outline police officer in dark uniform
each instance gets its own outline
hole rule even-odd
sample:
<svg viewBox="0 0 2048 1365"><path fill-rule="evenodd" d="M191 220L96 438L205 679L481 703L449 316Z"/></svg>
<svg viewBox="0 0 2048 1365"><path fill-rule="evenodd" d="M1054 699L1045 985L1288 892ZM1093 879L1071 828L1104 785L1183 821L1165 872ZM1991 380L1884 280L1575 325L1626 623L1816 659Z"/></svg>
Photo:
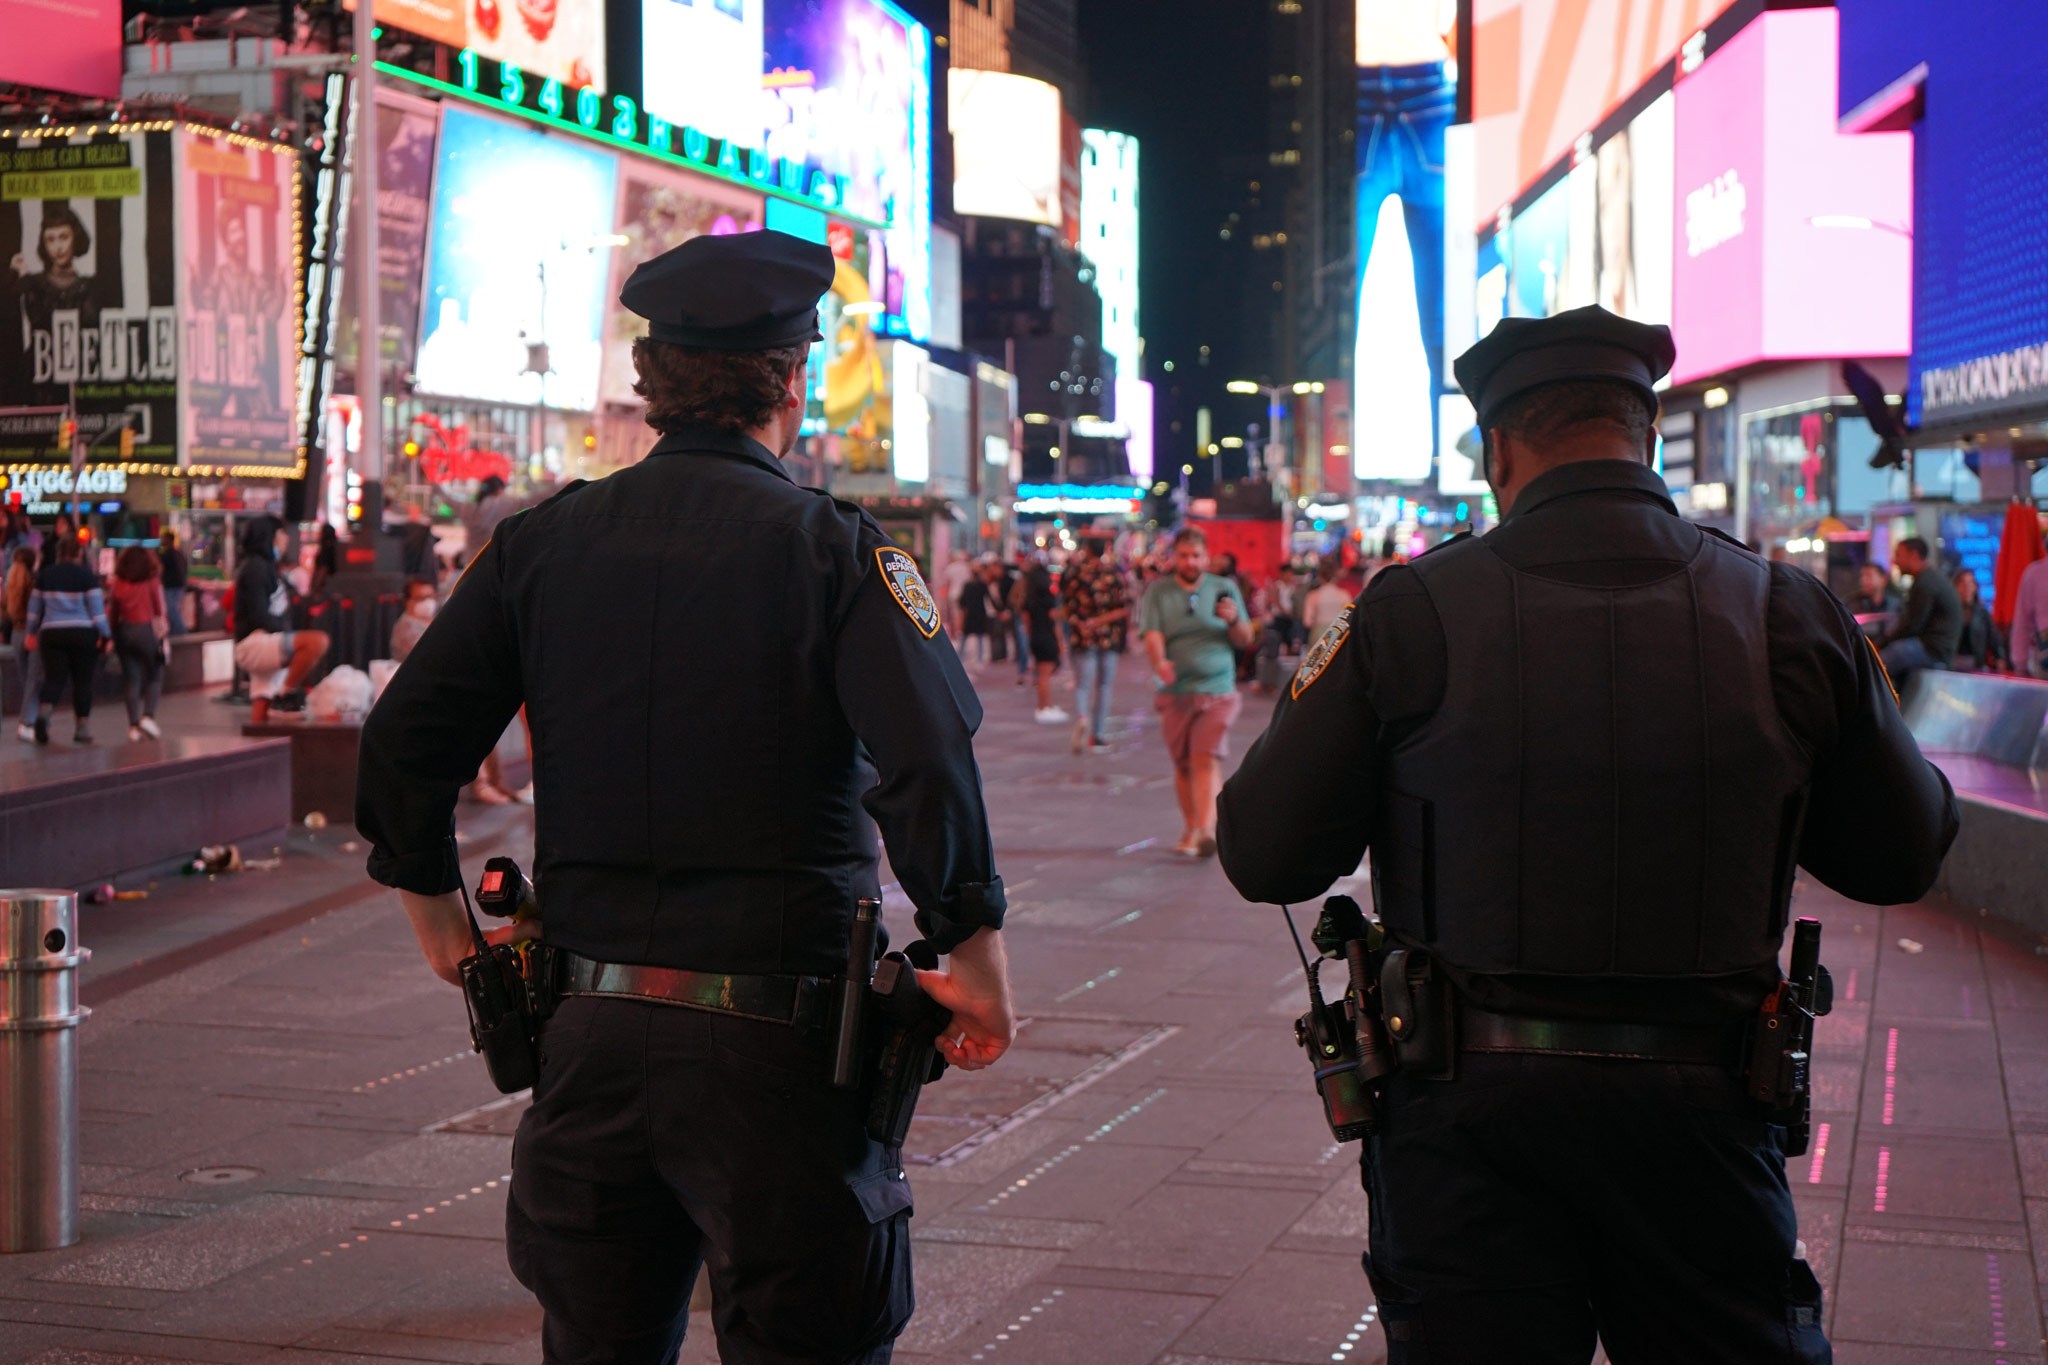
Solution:
<svg viewBox="0 0 2048 1365"><path fill-rule="evenodd" d="M1221 793L1221 864L1248 900L1289 904L1319 895L1371 853L1373 894L1390 943L1411 953L1416 1047L1388 1079L1362 1165L1371 1208L1367 1268L1395 1362L1587 1362L1598 1336L1617 1365L1828 1361L1818 1285L1796 1248L1780 1128L1746 1097L1739 1074L1745 1028L1775 985L1796 866L1852 900L1899 904L1927 892L1958 826L1947 781L1917 752L1877 658L1822 583L1680 518L1652 461L1657 382L1675 359L1670 332L1586 307L1545 320L1507 319L1454 366L1477 410L1502 523L1381 574L1308 654L1269 726Z"/></svg>
<svg viewBox="0 0 2048 1365"><path fill-rule="evenodd" d="M652 324L634 350L638 391L661 438L644 462L503 520L364 725L357 811L374 879L400 890L429 963L448 980L470 950L452 822L458 794L523 703L528 707L536 770L536 878L542 917L498 937L540 937L569 956L564 998L540 1034L540 1075L517 1137L506 1229L512 1269L543 1305L548 1362L669 1362L676 1356L699 1263L709 1268L721 1358L736 1365L886 1363L912 1309L907 1221L912 1201L898 1153L868 1139L858 1096L831 1087L826 979L845 972L856 899L879 896L876 825L923 937L948 961L919 979L954 1018L937 1048L954 1066L981 1068L1003 1053L1014 1029L1000 930L1004 908L971 740L982 713L915 566L861 510L793 483L781 467L803 421L806 356L835 261L826 247L774 232L694 239L638 268L621 301Z"/></svg>

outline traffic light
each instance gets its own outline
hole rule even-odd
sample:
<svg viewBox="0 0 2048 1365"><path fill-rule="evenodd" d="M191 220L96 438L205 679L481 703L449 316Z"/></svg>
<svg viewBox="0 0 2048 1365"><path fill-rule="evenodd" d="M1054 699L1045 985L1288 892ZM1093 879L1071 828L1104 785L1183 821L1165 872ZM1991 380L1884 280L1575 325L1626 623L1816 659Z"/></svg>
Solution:
<svg viewBox="0 0 2048 1365"><path fill-rule="evenodd" d="M134 428L125 426L121 430L119 436L119 454L124 461L133 457L136 441Z"/></svg>
<svg viewBox="0 0 2048 1365"><path fill-rule="evenodd" d="M61 420L58 429L58 449L68 455L75 440L76 434L76 422L68 417Z"/></svg>

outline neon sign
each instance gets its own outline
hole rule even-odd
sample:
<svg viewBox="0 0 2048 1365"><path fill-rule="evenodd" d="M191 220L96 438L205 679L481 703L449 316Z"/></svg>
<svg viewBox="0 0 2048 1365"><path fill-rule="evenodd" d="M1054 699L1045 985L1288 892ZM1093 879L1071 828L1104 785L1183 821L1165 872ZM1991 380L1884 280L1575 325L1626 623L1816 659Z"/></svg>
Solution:
<svg viewBox="0 0 2048 1365"><path fill-rule="evenodd" d="M847 211L849 177L712 136L692 127L678 126L644 111L630 96L609 94L589 86L569 87L559 80L538 78L514 64L499 62L472 49L463 49L455 59L459 83L452 84L387 62L377 63L379 72L517 115L547 127L562 130L747 186L758 191L818 207L876 228L889 226Z"/></svg>

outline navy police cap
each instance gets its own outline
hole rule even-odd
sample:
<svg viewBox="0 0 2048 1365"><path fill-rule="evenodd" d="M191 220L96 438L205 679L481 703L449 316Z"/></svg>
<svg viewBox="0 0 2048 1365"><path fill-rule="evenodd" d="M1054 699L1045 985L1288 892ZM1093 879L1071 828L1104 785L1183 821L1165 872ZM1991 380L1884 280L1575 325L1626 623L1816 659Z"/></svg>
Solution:
<svg viewBox="0 0 2048 1365"><path fill-rule="evenodd" d="M773 230L695 237L639 265L624 285L619 300L626 309L648 320L651 339L688 348L730 351L760 351L803 345L820 339L817 304L833 281L836 262L827 246Z"/></svg>
<svg viewBox="0 0 2048 1365"><path fill-rule="evenodd" d="M1576 380L1613 380L1638 389L1653 413L1659 404L1654 384L1669 373L1675 359L1675 347L1669 327L1632 322L1597 306L1585 306L1542 319L1512 318L1502 319L1487 336L1457 358L1452 367L1462 389L1474 405L1480 427L1487 428L1510 399L1546 384Z"/></svg>

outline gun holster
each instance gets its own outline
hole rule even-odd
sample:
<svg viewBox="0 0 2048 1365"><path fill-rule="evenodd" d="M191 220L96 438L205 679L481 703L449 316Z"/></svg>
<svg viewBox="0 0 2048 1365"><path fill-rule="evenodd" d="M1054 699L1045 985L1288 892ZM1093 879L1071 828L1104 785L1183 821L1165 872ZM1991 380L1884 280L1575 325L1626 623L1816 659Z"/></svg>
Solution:
<svg viewBox="0 0 2048 1365"><path fill-rule="evenodd" d="M1396 947L1386 950L1380 974L1380 1004L1386 1030L1402 1069L1410 1071L1422 1079L1451 1080L1456 1078L1458 1051L1456 997L1450 982L1425 951Z"/></svg>

